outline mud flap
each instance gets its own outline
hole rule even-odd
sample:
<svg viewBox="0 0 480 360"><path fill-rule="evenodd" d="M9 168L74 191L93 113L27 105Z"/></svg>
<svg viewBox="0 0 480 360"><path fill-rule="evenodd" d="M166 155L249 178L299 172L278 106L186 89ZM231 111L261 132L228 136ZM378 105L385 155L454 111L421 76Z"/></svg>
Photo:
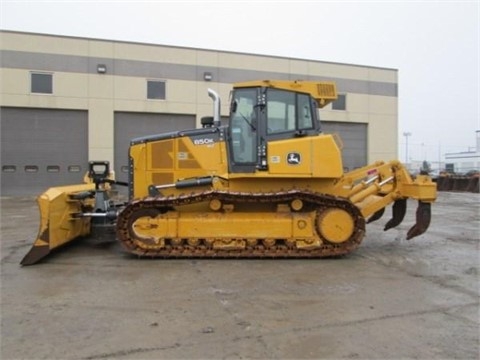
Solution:
<svg viewBox="0 0 480 360"><path fill-rule="evenodd" d="M40 223L39 232L33 246L20 262L21 265L31 265L38 262L49 254L52 250L68 243L81 236L89 235L90 231L90 218L83 218L76 216L84 211L84 209L90 199L76 199L75 195L81 192L91 191L95 189L94 184L77 185L51 188L37 198L37 201L40 213Z"/></svg>
<svg viewBox="0 0 480 360"><path fill-rule="evenodd" d="M407 199L399 199L394 202L392 209L392 217L387 223L384 228L384 232L399 225L403 220L406 213L407 201Z"/></svg>
<svg viewBox="0 0 480 360"><path fill-rule="evenodd" d="M416 221L415 225L410 228L407 234L407 240L409 240L424 233L428 228L430 224L431 218L431 205L432 204L420 201L419 200L418 205L416 212Z"/></svg>

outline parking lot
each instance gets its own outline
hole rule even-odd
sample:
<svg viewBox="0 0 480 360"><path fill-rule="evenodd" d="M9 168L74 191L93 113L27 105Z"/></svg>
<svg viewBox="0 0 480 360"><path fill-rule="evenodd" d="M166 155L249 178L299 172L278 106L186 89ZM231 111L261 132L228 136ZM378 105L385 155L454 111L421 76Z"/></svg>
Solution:
<svg viewBox="0 0 480 360"><path fill-rule="evenodd" d="M416 203L410 200L406 220L397 228L384 232L382 227L388 219L387 214L377 222L367 225L367 234L358 251L339 259L305 260L145 260L125 255L113 237L83 239L54 253L40 264L23 268L18 263L29 250L38 230L39 216L34 197L2 197L1 203L1 359L218 359L260 358L293 359L307 358L352 359L479 359L479 260L480 194L441 192L437 201L433 206L432 222L428 233L409 241L405 240L406 232L414 221Z"/></svg>

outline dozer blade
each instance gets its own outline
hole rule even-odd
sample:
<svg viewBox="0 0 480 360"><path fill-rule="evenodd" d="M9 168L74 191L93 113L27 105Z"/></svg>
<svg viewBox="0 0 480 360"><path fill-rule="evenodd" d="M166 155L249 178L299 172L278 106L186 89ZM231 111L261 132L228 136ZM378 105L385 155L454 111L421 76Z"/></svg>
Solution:
<svg viewBox="0 0 480 360"><path fill-rule="evenodd" d="M37 201L40 213L40 221L39 232L35 241L32 247L22 260L20 265L31 265L38 262L49 254L52 250L61 246L73 240L78 237L90 234L90 218L80 217L74 216L82 213L86 200L76 199L74 198L76 194L95 190L95 184L82 184L76 185L51 188L37 198Z"/></svg>
<svg viewBox="0 0 480 360"><path fill-rule="evenodd" d="M403 220L406 213L406 211L407 199L400 199L395 201L392 207L392 217L387 223L384 228L384 232L399 225Z"/></svg>
<svg viewBox="0 0 480 360"><path fill-rule="evenodd" d="M376 212L367 220L367 224L377 220L381 218L383 216L385 209L386 208L382 208Z"/></svg>
<svg viewBox="0 0 480 360"><path fill-rule="evenodd" d="M419 202L416 212L416 221L415 225L410 228L407 234L407 240L420 235L424 233L428 228L430 224L431 218L431 205L432 204L420 201Z"/></svg>

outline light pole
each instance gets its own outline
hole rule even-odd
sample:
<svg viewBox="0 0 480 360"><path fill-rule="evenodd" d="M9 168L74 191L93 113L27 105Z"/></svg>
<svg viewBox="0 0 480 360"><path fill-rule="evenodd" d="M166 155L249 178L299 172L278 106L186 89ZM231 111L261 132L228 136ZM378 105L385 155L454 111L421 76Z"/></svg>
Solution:
<svg viewBox="0 0 480 360"><path fill-rule="evenodd" d="M406 147L405 162L407 169L409 168L408 163L408 137L412 135L411 132L403 132L403 136L405 136L406 142Z"/></svg>

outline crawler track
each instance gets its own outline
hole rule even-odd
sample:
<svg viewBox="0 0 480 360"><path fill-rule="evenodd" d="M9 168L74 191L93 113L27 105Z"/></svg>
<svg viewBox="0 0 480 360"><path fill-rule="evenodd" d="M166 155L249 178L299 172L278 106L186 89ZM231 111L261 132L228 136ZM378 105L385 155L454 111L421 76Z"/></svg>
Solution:
<svg viewBox="0 0 480 360"><path fill-rule="evenodd" d="M184 194L177 196L147 198L131 202L121 212L117 220L117 237L125 249L132 254L145 257L174 258L311 258L332 257L346 254L356 249L361 242L365 232L365 220L356 207L350 202L342 198L305 191L296 190L273 193L250 193L209 190L201 193ZM225 203L236 205L248 203L253 207L257 204L288 204L295 200L300 200L305 204L304 209L316 212L315 222L317 222L320 214L326 209L339 208L347 212L353 218L354 226L352 234L346 241L339 243L331 243L321 239L320 245L309 249L297 248L294 243L299 239L287 237L276 238L266 243L264 238L259 237L256 241L245 241L245 248L221 249L214 248L206 239L167 238L159 234L156 241L143 237L137 236L133 230L134 222L141 217L153 217L171 212L181 211L183 206L215 200ZM234 242L242 238L242 232L239 228L238 236L220 239L225 243ZM211 234L217 238L222 234ZM257 214L251 211L252 217Z"/></svg>

